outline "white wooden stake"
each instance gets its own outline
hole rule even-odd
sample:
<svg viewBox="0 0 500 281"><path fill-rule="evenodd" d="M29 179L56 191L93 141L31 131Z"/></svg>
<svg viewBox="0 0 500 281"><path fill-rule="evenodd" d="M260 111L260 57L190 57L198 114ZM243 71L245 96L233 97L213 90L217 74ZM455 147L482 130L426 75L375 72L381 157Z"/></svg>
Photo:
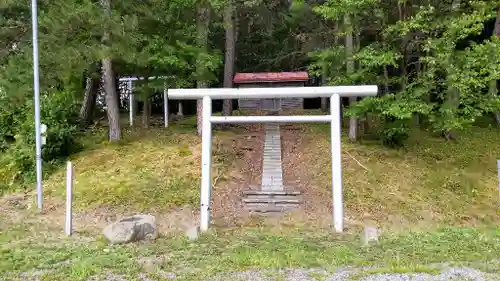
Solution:
<svg viewBox="0 0 500 281"><path fill-rule="evenodd" d="M164 101L164 127L167 128L168 128L168 119L169 115L168 110L168 92L167 85L168 84L164 83L164 95L163 93Z"/></svg>
<svg viewBox="0 0 500 281"><path fill-rule="evenodd" d="M179 116L183 116L183 106L182 101L179 101L178 104L178 111L177 115Z"/></svg>
<svg viewBox="0 0 500 281"><path fill-rule="evenodd" d="M499 194L499 202L500 200L500 160L497 160L497 162L498 176L499 182L498 186Z"/></svg>
<svg viewBox="0 0 500 281"><path fill-rule="evenodd" d="M129 96L129 120L130 126L133 126L134 122L134 94L131 93Z"/></svg>
<svg viewBox="0 0 500 281"><path fill-rule="evenodd" d="M340 104L340 96L337 94L332 95L330 100L331 120L331 148L332 170L332 182L333 216L334 227L336 232L343 232L343 210L342 177L341 157L342 153L341 148L341 127Z"/></svg>
<svg viewBox="0 0 500 281"><path fill-rule="evenodd" d="M66 176L66 205L65 226L65 232L67 236L71 236L72 234L72 193L73 177L73 173L72 164L69 160L67 163Z"/></svg>
<svg viewBox="0 0 500 281"><path fill-rule="evenodd" d="M135 111L134 104L134 97L132 85L132 81L128 81L128 87L130 92L129 97L129 120L130 126L133 126L134 120L134 115Z"/></svg>
<svg viewBox="0 0 500 281"><path fill-rule="evenodd" d="M212 102L210 97L206 96L203 99L202 124L202 168L201 191L201 198L200 206L201 204L200 221L200 231L207 231L209 227L210 217L211 188L211 175L212 141L212 128L210 119L212 112Z"/></svg>

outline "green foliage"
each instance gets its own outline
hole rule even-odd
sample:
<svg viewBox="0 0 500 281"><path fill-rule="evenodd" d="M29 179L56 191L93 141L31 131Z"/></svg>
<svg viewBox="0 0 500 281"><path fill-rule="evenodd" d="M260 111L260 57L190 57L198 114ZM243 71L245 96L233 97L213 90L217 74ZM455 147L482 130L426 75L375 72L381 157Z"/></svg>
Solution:
<svg viewBox="0 0 500 281"><path fill-rule="evenodd" d="M326 65L331 69L327 72L329 84L375 84L383 86L385 96L378 98L365 100L349 110L349 114L363 118L368 114L378 117L376 126L383 143L401 145L409 129L409 122L416 114L432 130L438 132L448 132L461 130L473 125L479 117L499 111L499 97L491 91L491 82L500 79L500 46L497 38L477 40L484 30L484 24L496 16L497 1L477 1L445 3L434 3L427 1L417 1L421 6L417 9L409 9L405 1L338 1L330 0L314 9L319 15L328 20L342 21L345 15L352 17L351 26L344 25L343 30L352 29L356 34L368 27L378 31L375 40L361 40L354 46L356 70L354 74L345 72L347 59L342 49L343 41L316 53L311 68L313 74L319 74L319 70ZM373 14L371 22L364 21L367 14ZM398 6L398 13L393 13L394 6Z"/></svg>
<svg viewBox="0 0 500 281"><path fill-rule="evenodd" d="M391 147L399 147L403 146L405 142L409 137L410 128L405 120L388 121L386 118L382 123L384 127L377 132L379 137L384 145Z"/></svg>
<svg viewBox="0 0 500 281"><path fill-rule="evenodd" d="M195 10L197 2L190 0L163 1L159 0L135 1L111 1L111 16L104 16L105 12L98 2L91 0L76 1L64 0L56 2L40 2L38 20L39 26L40 81L42 95L41 104L42 123L48 126L47 144L43 148L44 170L48 171L49 165L67 156L79 148L76 138L79 132L78 121L78 111L83 99L83 78L88 75L98 62L106 57L112 57L114 70L120 75L153 76L167 76L166 80L152 80L137 84L134 90L143 100L164 89L164 82L170 87L184 87L199 78L195 72L197 59L206 66L207 73L203 73L203 80L212 81L216 79L215 73L221 66L221 51L209 49L205 52L196 46ZM32 65L29 2L5 1L0 6L0 34L2 38L0 46L0 152L0 190L32 180L34 172L34 145L35 141L32 79ZM103 43L104 31L109 32L109 40Z"/></svg>
<svg viewBox="0 0 500 281"><path fill-rule="evenodd" d="M355 105L346 110L346 115L351 116L351 115L358 116L365 118L367 112L371 116L375 116L378 122L375 126L375 132L383 144L393 147L398 147L403 145L408 138L411 129L410 124L414 115L418 114L423 115L428 114L433 107L421 103L415 102L393 94L389 94L379 98L367 98L362 100Z"/></svg>
<svg viewBox="0 0 500 281"><path fill-rule="evenodd" d="M294 71L308 68L313 76L324 76L323 82L331 85L376 84L382 90L378 98L365 99L345 112L368 121L383 143L393 146L401 146L412 128L415 116L419 116L420 127L438 132L456 132L474 125L476 121L490 114L500 112L500 100L492 86L500 77L500 39L484 37L485 23L496 18L497 0L467 1L390 0L268 1L234 1L236 9L235 28L237 37L236 54L236 71ZM212 12L207 47L198 46L196 20L199 1L179 0L111 1L111 16L106 16L102 7L94 0L63 0L54 2L42 1L39 6L40 83L43 96L42 115L49 128L48 143L43 152L44 160L51 162L69 154L79 146L75 141L78 107L83 98L83 78L105 57L112 58L114 71L120 75L149 77L164 76L168 78L134 83L134 91L143 101L167 87L192 87L195 81L215 84L221 77L224 34L222 16L227 0L212 0L205 2ZM0 4L0 145L2 168L0 172L2 182L9 184L23 178L33 178L33 147L32 64L29 3L9 0ZM345 48L345 35L353 33L353 51ZM350 62L354 62L355 72L347 72ZM109 40L103 42L105 31L109 34Z"/></svg>
<svg viewBox="0 0 500 281"><path fill-rule="evenodd" d="M23 104L17 105L15 111L12 111L10 116L3 116L0 125L4 129L3 134L4 140L7 136L9 141L4 141L3 152L0 157L0 190L25 182L33 180L34 177L35 147L34 109L32 100L28 100ZM59 158L67 156L79 148L77 141L77 136L79 131L77 115L78 102L71 93L65 92L57 92L52 95L44 95L41 101L42 124L47 124L47 141L42 150L42 156L46 164L56 163ZM47 169L51 165L45 165Z"/></svg>

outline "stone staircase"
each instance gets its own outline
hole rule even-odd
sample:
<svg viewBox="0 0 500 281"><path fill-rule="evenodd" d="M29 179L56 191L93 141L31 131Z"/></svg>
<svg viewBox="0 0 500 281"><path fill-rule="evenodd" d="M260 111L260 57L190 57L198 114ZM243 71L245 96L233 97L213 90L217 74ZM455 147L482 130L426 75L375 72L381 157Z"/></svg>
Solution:
<svg viewBox="0 0 500 281"><path fill-rule="evenodd" d="M300 192L285 189L283 182L283 174L281 153L282 153L281 147L280 128L278 124L266 124L265 129L265 137L263 157L263 166L261 186L252 188L244 192L243 203L246 209L251 212L260 213L281 213L297 207L301 202Z"/></svg>
<svg viewBox="0 0 500 281"><path fill-rule="evenodd" d="M294 191L268 191L256 190L254 191L250 190L245 192L244 193L243 203L246 209L251 212L264 214L271 213L280 213L288 211L293 209L299 206L301 202L300 192Z"/></svg>

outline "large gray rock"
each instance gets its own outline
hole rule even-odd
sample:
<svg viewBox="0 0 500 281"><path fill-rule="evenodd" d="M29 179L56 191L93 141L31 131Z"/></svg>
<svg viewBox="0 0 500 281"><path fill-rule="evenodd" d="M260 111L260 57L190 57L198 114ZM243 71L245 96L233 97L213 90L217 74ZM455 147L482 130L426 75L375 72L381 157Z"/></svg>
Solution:
<svg viewBox="0 0 500 281"><path fill-rule="evenodd" d="M135 216L126 217L119 220L109 225L104 229L103 233L107 240L113 244L119 244L133 242L143 240L155 240L158 236L158 232L155 221L155 217L150 215L133 215Z"/></svg>

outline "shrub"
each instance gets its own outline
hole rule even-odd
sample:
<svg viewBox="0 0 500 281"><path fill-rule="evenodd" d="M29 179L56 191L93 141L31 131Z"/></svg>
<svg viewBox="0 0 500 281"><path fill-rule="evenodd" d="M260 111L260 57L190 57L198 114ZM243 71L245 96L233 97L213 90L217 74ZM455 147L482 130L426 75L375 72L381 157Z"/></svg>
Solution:
<svg viewBox="0 0 500 281"><path fill-rule="evenodd" d="M422 104L413 102L399 98L394 95L385 95L387 96L380 97L366 98L355 104L356 105L347 109L346 114L352 116L356 116L360 118L364 118L368 115L377 120L374 123L374 130L378 139L385 145L391 147L399 147L403 146L409 136L410 128L409 124L415 114L427 113L430 109Z"/></svg>
<svg viewBox="0 0 500 281"><path fill-rule="evenodd" d="M384 145L391 147L400 147L404 145L406 141L409 137L409 133L410 129L407 125L407 120L384 120L381 127L377 132L377 135Z"/></svg>
<svg viewBox="0 0 500 281"><path fill-rule="evenodd" d="M31 99L14 105L2 103L0 107L0 132L1 136L0 147L2 151L0 158L0 191L11 188L34 180L35 170L35 134L34 103ZM48 126L46 145L43 146L42 153L44 164L50 164L43 166L45 170L79 148L77 137L79 132L78 121L78 105L77 101L71 92L58 91L42 97L40 106L41 110L41 123Z"/></svg>

